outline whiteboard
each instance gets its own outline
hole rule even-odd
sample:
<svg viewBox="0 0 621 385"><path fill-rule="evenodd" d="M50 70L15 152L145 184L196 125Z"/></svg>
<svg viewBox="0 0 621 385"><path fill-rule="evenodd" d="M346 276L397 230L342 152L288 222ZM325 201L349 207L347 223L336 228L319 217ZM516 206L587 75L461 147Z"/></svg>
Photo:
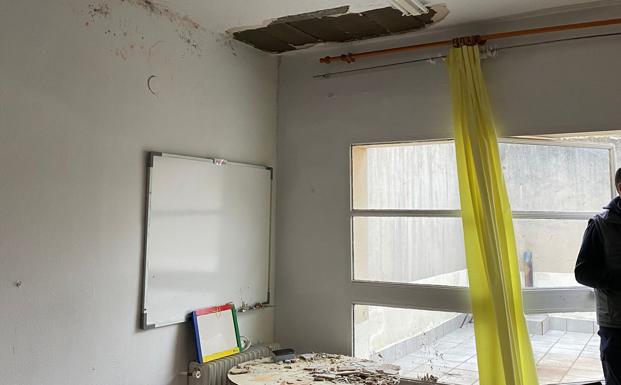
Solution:
<svg viewBox="0 0 621 385"><path fill-rule="evenodd" d="M270 243L272 170L267 167L161 153L150 153L147 168L148 179L145 247L145 268L142 323L144 329L184 322L193 310L228 303L252 305L269 302Z"/></svg>

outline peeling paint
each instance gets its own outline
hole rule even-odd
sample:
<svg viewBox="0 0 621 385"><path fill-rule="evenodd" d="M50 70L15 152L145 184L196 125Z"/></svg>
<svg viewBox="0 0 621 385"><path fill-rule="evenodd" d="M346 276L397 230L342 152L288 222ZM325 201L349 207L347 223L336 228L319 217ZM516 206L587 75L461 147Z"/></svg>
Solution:
<svg viewBox="0 0 621 385"><path fill-rule="evenodd" d="M436 13L432 18L433 23L436 23L441 21L446 18L446 17L449 13L449 10L445 3L441 3L443 4L437 4L432 7L436 12Z"/></svg>

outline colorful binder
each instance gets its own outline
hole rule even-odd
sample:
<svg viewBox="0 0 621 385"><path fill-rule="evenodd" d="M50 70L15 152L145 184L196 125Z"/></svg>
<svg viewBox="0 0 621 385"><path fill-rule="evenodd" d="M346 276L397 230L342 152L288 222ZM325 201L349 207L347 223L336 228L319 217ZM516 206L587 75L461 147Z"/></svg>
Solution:
<svg viewBox="0 0 621 385"><path fill-rule="evenodd" d="M241 352L241 342L237 319L237 313L233 304L226 304L226 305L211 307L197 310L192 313L196 344L197 354L197 362L204 363L235 354Z"/></svg>

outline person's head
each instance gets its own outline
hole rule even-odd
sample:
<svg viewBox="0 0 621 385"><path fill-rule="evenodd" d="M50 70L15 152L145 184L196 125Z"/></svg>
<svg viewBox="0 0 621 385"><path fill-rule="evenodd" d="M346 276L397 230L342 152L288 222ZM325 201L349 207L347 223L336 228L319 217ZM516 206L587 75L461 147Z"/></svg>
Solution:
<svg viewBox="0 0 621 385"><path fill-rule="evenodd" d="M615 185L618 193L621 195L621 168L619 169L618 169L615 175Z"/></svg>

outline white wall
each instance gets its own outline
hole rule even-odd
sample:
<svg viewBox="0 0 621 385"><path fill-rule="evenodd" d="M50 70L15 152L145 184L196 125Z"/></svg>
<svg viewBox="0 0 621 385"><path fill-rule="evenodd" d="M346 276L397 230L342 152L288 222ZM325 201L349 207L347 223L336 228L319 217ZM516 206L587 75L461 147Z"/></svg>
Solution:
<svg viewBox="0 0 621 385"><path fill-rule="evenodd" d="M349 147L352 143L388 142L452 137L451 112L447 70L443 63L420 63L325 79L312 79L313 75L335 70L356 68L436 54L442 50L430 50L396 56L362 60L354 65L338 64L328 66L317 63L319 57L407 43L425 42L463 35L620 16L621 7L588 10L583 12L490 24L403 39L381 44L375 42L285 57L281 64L279 95L278 172L279 182L277 264L277 289L279 293L279 306L276 311L276 339L301 351L318 351L351 352L352 299L354 289L350 282ZM519 135L621 129L621 79L618 75L621 61L621 36L501 51L496 58L485 60L483 64L499 130L504 135ZM500 46L520 42L514 39L495 43ZM556 38L572 34L553 34L544 38Z"/></svg>
<svg viewBox="0 0 621 385"><path fill-rule="evenodd" d="M156 385L185 384L187 380L178 375L194 357L192 334L187 324L146 331L139 330L139 311L141 306L142 250L146 151L152 150L218 157L269 165L275 165L277 60L242 46L231 44L211 29L209 19L194 31L187 21L151 14L127 1L20 1L0 1L0 385L121 385ZM240 316L241 332L256 340L273 340L273 309ZM155 97L146 89L146 79L155 74ZM88 12L103 4L109 4L109 15ZM191 44L181 41L191 33Z"/></svg>

